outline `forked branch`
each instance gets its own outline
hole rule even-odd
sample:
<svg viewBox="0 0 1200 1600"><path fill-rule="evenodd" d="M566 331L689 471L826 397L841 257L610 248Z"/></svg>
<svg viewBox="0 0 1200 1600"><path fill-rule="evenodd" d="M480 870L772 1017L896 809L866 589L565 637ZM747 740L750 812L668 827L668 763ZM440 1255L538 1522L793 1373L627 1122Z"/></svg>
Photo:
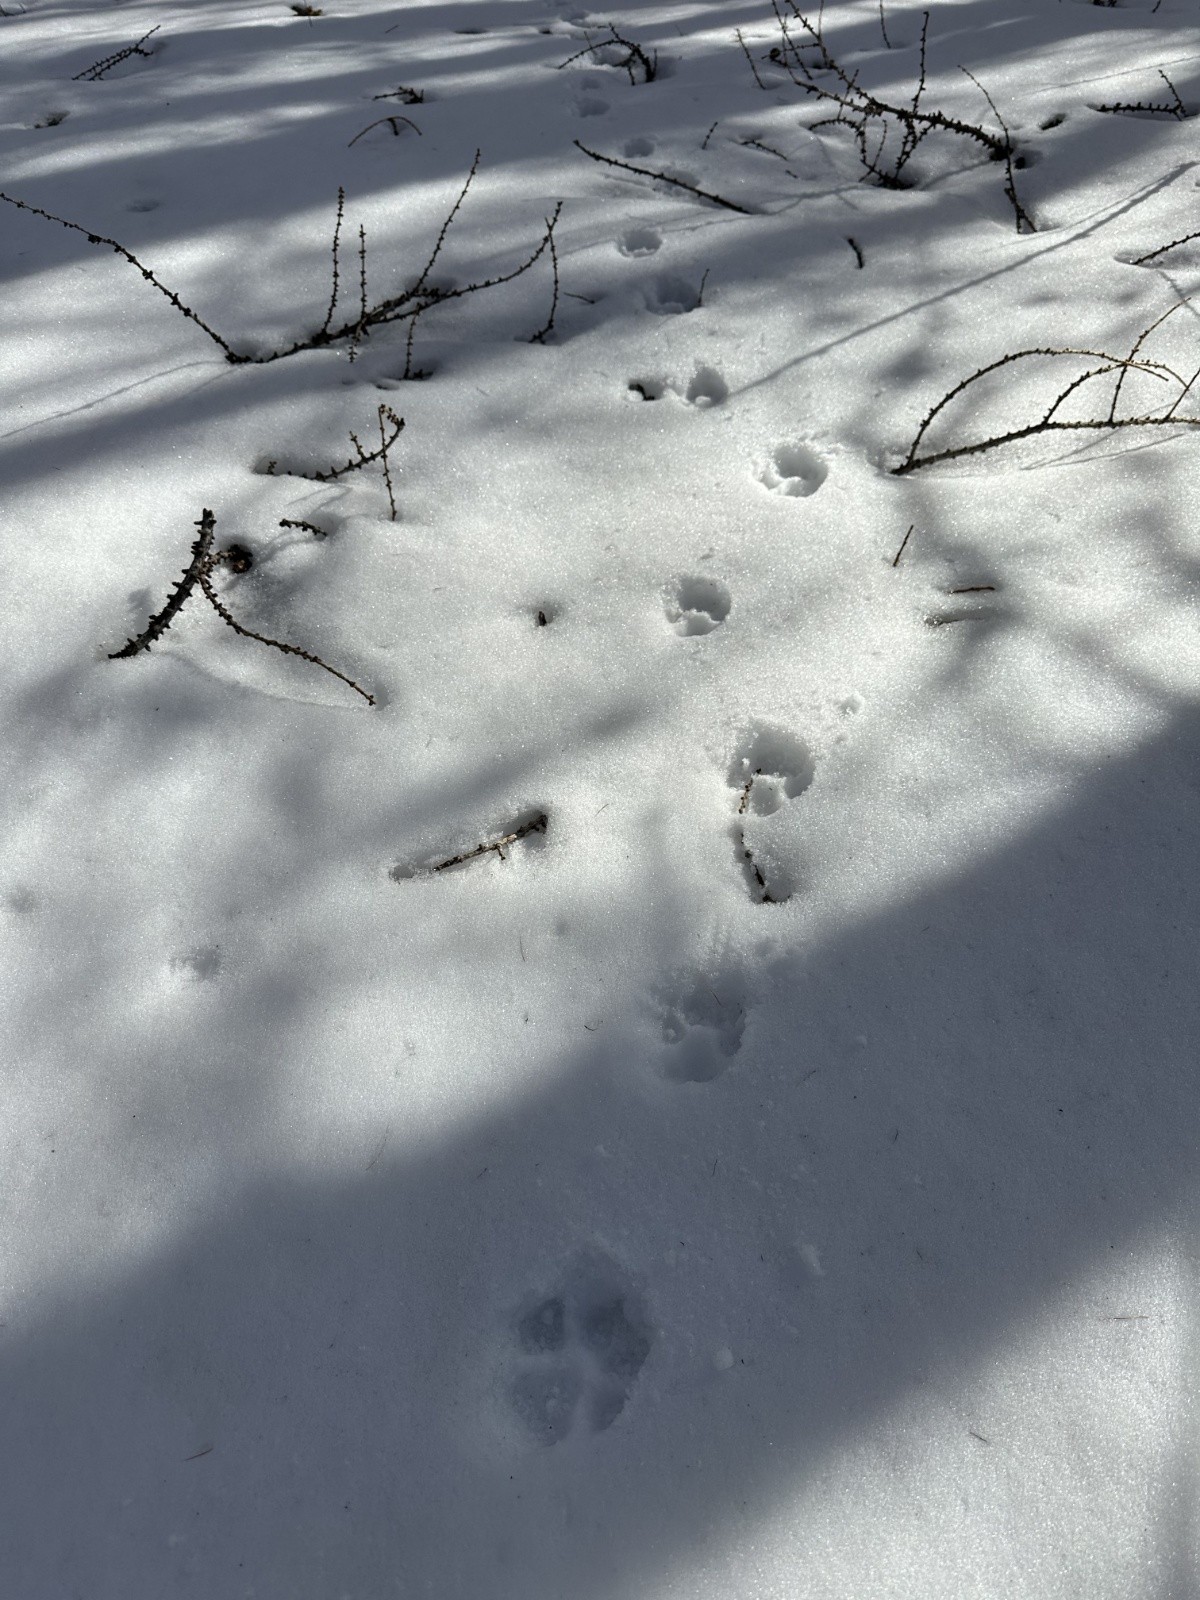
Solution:
<svg viewBox="0 0 1200 1600"><path fill-rule="evenodd" d="M1187 302L1180 302L1142 330L1126 356L1087 348L1041 347L1011 352L976 370L951 388L931 408L921 422L904 459L890 471L895 475L904 475L935 464L983 453L1035 435L1064 431L1112 431L1130 428L1169 427L1200 427L1200 415L1180 412L1180 407L1192 392L1200 372L1185 379L1176 369L1160 361L1147 359L1140 354L1148 337ZM924 448L932 426L958 398L989 376L1005 368L1033 360L1078 367L1081 362L1087 364L1063 382L1041 414L1032 420L998 428L980 437L934 449ZM1128 378L1141 374L1167 386L1168 395L1161 405L1135 409L1120 406ZM1102 379L1116 377L1103 405L1083 414L1063 415L1067 402Z"/></svg>
<svg viewBox="0 0 1200 1600"><path fill-rule="evenodd" d="M251 564L250 553L241 546L233 545L215 553L212 548L215 530L215 513L205 508L197 524L198 534L192 545L192 560L160 611L153 615L142 632L117 651L110 654L109 659L129 658L145 651L165 633L188 598L198 587L221 619L234 631L240 635L318 666L345 684L373 706L376 700L355 681L313 653L247 628L233 617L212 583L212 573L224 565L236 572L244 572Z"/></svg>
<svg viewBox="0 0 1200 1600"><path fill-rule="evenodd" d="M351 317L335 321L341 293L340 244L345 198L340 189L332 243L332 285L329 306L321 326L291 342L265 352L237 346L201 316L126 247L116 240L1 191L0 201L81 234L89 243L109 248L136 269L177 310L207 335L231 364L266 364L303 352L346 343L354 347L373 330L395 323L410 323L408 376L411 365L411 328L419 318L433 308L512 281L529 271L548 249L562 206L556 207L539 242L524 260L510 270L475 279L458 287L438 286L430 278L449 232L476 175L481 157L478 150L463 187L444 221L423 270L407 288L369 304L361 303ZM365 280L365 242L360 257L360 282Z"/></svg>

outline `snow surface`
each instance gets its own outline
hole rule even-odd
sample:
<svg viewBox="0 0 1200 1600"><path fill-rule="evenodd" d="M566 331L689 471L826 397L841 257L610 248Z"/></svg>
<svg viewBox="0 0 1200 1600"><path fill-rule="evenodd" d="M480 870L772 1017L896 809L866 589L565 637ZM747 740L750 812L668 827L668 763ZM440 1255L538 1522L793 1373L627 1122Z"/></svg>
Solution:
<svg viewBox="0 0 1200 1600"><path fill-rule="evenodd" d="M931 0L925 104L996 129L966 66L988 90L1024 157L1014 179L1039 231L1018 234L1000 166L953 136L925 141L904 192L864 183L854 144L767 56L778 31L767 4L628 3L612 14L544 0L331 0L309 19L279 0L4 0L0 22L0 189L123 244L231 342L264 351L319 327L328 299L336 190L346 189L342 287L355 303L361 223L372 298L416 277L475 157L483 160L435 267L444 285L511 271L561 199L555 331L550 263L421 318L414 347L428 380L403 382L406 329L239 368L117 255L30 213L0 206L0 479L3 513L3 1019L0 1571L12 1600L381 1600L773 1600L777 1597L1184 1597L1196 1593L1198 1467L1197 806L1200 799L1200 561L1194 429L1049 434L904 477L891 472L944 392L1003 353L1041 344L1118 351L1200 281L1195 243L1140 267L1132 259L1197 227L1198 121L1093 108L1163 98L1162 68L1191 112L1200 107L1193 0ZM317 667L235 636L196 593L150 653L107 659L164 602L207 506L256 564L214 581L243 625L317 653L376 696L374 708ZM879 94L911 97L921 12L828 0L827 39ZM1013 370L940 420L939 448L1042 414L1044 376ZM397 520L376 467L320 484L263 465L322 469L372 440L381 401L407 420L392 456ZM631 83L611 51L561 66L609 21L660 57L655 81ZM1189 305L1145 349L1187 376L1200 361L1200 327ZM714 192L744 211L589 159L572 141ZM545 817L544 826L442 872L433 868ZM97 82L77 75L158 27Z"/></svg>

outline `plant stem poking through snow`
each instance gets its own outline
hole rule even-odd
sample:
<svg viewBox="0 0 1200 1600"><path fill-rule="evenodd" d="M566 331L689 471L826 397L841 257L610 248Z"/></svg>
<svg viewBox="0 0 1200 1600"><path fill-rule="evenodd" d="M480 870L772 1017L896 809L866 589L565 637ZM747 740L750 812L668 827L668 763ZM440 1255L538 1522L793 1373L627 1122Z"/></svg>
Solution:
<svg viewBox="0 0 1200 1600"><path fill-rule="evenodd" d="M405 420L382 402L377 411L381 445L370 453L364 450L357 435L352 430L350 437L356 454L341 465L323 470L308 471L298 468L279 468L276 460L268 461L263 469L267 475L291 475L319 482L331 482L379 461L381 465L387 489L392 521L396 520L397 513L390 470L389 453L405 426ZM390 431L384 426L390 424Z"/></svg>
<svg viewBox="0 0 1200 1600"><path fill-rule="evenodd" d="M735 33L737 41L746 57L757 86L762 90L767 90L769 86L764 81L759 73L757 66L739 28Z"/></svg>
<svg viewBox="0 0 1200 1600"><path fill-rule="evenodd" d="M596 152L583 145L579 140L573 140L574 145L595 161L659 181L684 190L714 204L744 215L753 214L749 209L680 179L669 176L662 172L634 165L628 162Z"/></svg>
<svg viewBox="0 0 1200 1600"><path fill-rule="evenodd" d="M1130 264L1139 265L1145 265L1162 255L1180 246L1200 237L1200 229L1174 240L1132 260Z"/></svg>
<svg viewBox="0 0 1200 1600"><path fill-rule="evenodd" d="M553 229L550 220L546 218L553 278L551 307L546 324L531 337L530 342L544 343L553 332L560 292L559 264ZM555 219L559 215L556 210Z"/></svg>
<svg viewBox="0 0 1200 1600"><path fill-rule="evenodd" d="M301 519L280 518L279 527L296 529L310 532L315 536L323 539L328 537L328 531L309 521Z"/></svg>
<svg viewBox="0 0 1200 1600"><path fill-rule="evenodd" d="M339 262L340 231L344 212L344 192L340 189L332 250L333 282L330 306L319 329L266 353L237 348L172 291L126 247L116 241L1 191L2 201L83 235L89 243L108 246L140 272L175 308L207 334L231 364L264 365L301 353L364 337L374 328L408 320L410 325L404 377L416 376L412 369L412 337L416 319L432 308L513 281L532 268L549 248L562 205L555 210L540 241L526 258L512 269L472 281L460 287L436 287L429 280L449 230L478 170L481 154L478 150L463 188L442 225L428 261L415 283L397 294L383 298L340 325L333 322L340 291Z"/></svg>
<svg viewBox="0 0 1200 1600"><path fill-rule="evenodd" d="M908 527L908 529L891 563L892 568L897 568L912 535L915 529L915 524Z"/></svg>
<svg viewBox="0 0 1200 1600"><path fill-rule="evenodd" d="M317 665L352 689L374 707L375 699L356 682L312 653L246 628L231 615L212 585L211 576L218 567L227 566L235 572L246 571L251 563L250 553L237 544L215 553L211 549L215 530L215 514L206 507L197 523L198 535L192 546L192 560L162 609L152 617L144 630L121 649L110 654L109 659L129 658L149 649L151 644L162 636L195 588L199 587L220 618L239 635Z"/></svg>
<svg viewBox="0 0 1200 1600"><path fill-rule="evenodd" d="M834 115L810 126L847 126L853 133L865 173L887 188L906 188L905 169L925 137L936 131L957 135L981 146L991 159L1006 162L1005 194L1013 206L1018 232L1035 232L1035 225L1017 197L1012 164L1015 145L989 94L968 71L1000 123L1001 135L938 111L923 111L921 104L926 88L926 43L929 13L924 13L919 45L917 81L909 105L894 105L863 88L857 73L846 70L827 47L820 14L814 24L792 0L783 0L805 35L803 41L793 37L791 20L780 8L779 0L772 0L782 42L771 50L771 57L802 91L838 107Z"/></svg>
<svg viewBox="0 0 1200 1600"><path fill-rule="evenodd" d="M74 75L71 81L99 81L114 67L135 55L150 59L155 51L142 48L148 39L160 30L161 24L151 29L132 45L128 46L93 64L82 72Z"/></svg>
<svg viewBox="0 0 1200 1600"><path fill-rule="evenodd" d="M198 534L192 545L192 560L161 610L151 617L145 629L135 638L130 639L120 650L109 655L109 660L131 657L146 649L166 631L198 582L200 574L211 563L211 549L215 528L215 514L206 508L197 524Z"/></svg>
<svg viewBox="0 0 1200 1600"><path fill-rule="evenodd" d="M1190 114L1182 101L1174 84L1164 71L1160 67L1159 74L1170 91L1172 98L1171 103L1153 102L1141 102L1125 103L1121 102L1097 104L1092 108L1098 112L1109 114L1120 114L1169 116L1180 121L1188 119Z"/></svg>
<svg viewBox="0 0 1200 1600"><path fill-rule="evenodd" d="M647 54L640 45L621 36L614 25L609 24L610 35L607 39L593 40L584 32L588 41L585 47L559 64L559 71L590 53L599 59L599 52L620 49L627 51L624 60L600 63L617 66L627 72L631 85L648 84L656 79L658 67L657 51Z"/></svg>
<svg viewBox="0 0 1200 1600"><path fill-rule="evenodd" d="M1137 358L1146 338L1189 301L1180 301L1142 330L1125 357L1091 349L1041 347L1012 352L982 367L954 386L933 406L922 421L904 460L890 471L899 476L936 463L982 453L1034 435L1056 431L1107 431L1128 428L1163 427L1200 427L1200 414L1180 415L1178 410L1200 377L1200 369L1187 380L1165 363ZM1040 358L1056 363L1090 361L1097 362L1066 382L1041 416L1030 423L997 431L972 442L923 453L920 448L932 424L953 401L982 379L1003 368L1033 358ZM1163 407L1130 413L1117 414L1126 379L1136 372L1172 386L1170 402ZM1103 416L1065 417L1059 413L1071 396L1093 380L1116 374L1116 380Z"/></svg>
<svg viewBox="0 0 1200 1600"><path fill-rule="evenodd" d="M393 135L399 136L400 130L400 124L405 124L421 137L423 131L409 118L399 114L390 114L374 121L365 127L348 142L347 148L350 148L375 127L385 124L390 125Z"/></svg>

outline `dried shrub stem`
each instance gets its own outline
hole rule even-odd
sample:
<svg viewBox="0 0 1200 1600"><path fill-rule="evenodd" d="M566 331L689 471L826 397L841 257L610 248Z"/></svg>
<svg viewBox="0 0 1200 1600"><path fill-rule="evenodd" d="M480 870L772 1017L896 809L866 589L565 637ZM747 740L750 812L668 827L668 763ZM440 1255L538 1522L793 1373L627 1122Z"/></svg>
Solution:
<svg viewBox="0 0 1200 1600"><path fill-rule="evenodd" d="M247 628L235 619L216 592L211 580L212 573L221 566L228 566L236 572L246 571L251 563L250 553L236 544L214 553L212 547L215 529L215 514L206 507L197 523L198 534L192 545L192 560L161 610L152 617L143 631L118 651L111 653L109 659L129 658L147 650L164 632L197 586L221 619L238 634L318 666L348 686L373 706L376 700L356 682L315 654Z"/></svg>
<svg viewBox="0 0 1200 1600"><path fill-rule="evenodd" d="M71 81L99 81L114 67L135 55L148 59L153 56L154 51L143 49L144 43L160 30L161 23L151 29L133 44L123 48L94 63L89 67L74 75Z"/></svg>
<svg viewBox="0 0 1200 1600"><path fill-rule="evenodd" d="M1179 302L1141 331L1126 356L1084 348L1038 347L1009 353L977 369L954 386L933 405L920 424L904 460L890 471L901 476L931 465L982 453L1034 435L1062 431L1114 431L1118 429L1180 426L1200 428L1200 415L1180 415L1180 408L1200 377L1200 370L1187 379L1163 362L1144 359L1140 354L1148 337L1187 302ZM1056 364L1085 362L1089 365L1066 381L1040 416L1029 422L1002 428L971 441L925 452L921 448L932 425L956 399L983 379L1000 370L1036 358ZM1160 407L1125 413L1118 408L1129 375L1142 374L1171 387L1171 400ZM1091 383L1116 376L1107 405L1100 414L1070 417L1061 414L1065 403Z"/></svg>
<svg viewBox="0 0 1200 1600"><path fill-rule="evenodd" d="M0 200L83 235L90 243L109 247L130 264L180 312L210 337L231 364L264 365L303 352L359 340L375 328L407 321L411 325L405 376L411 376L412 324L432 308L511 282L532 268L549 248L553 229L560 211L558 207L536 247L514 268L455 287L437 287L429 279L450 229L477 172L481 157L478 151L462 189L442 225L429 258L416 281L398 293L376 301L343 322L334 322L340 295L340 237L344 211L344 193L340 189L332 249L332 288L329 308L320 327L280 347L264 352L236 347L169 288L126 247L114 240L1 191Z"/></svg>
<svg viewBox="0 0 1200 1600"><path fill-rule="evenodd" d="M669 176L662 172L638 166L628 162L593 151L576 139L572 142L586 155L598 162L659 181L693 194L709 202L743 215L753 214L748 208L680 179Z"/></svg>

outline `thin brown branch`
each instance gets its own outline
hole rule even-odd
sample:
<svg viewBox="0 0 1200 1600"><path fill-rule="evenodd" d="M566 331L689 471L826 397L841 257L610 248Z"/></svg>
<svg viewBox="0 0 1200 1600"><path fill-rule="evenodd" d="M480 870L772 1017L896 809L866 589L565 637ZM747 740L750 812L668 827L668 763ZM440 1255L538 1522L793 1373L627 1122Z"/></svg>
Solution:
<svg viewBox="0 0 1200 1600"><path fill-rule="evenodd" d="M552 287L552 298L549 314L545 325L532 336L530 342L544 343L553 333L560 291L559 262L554 237L554 229L561 207L561 201L552 218L547 218L546 222L553 276Z"/></svg>
<svg viewBox="0 0 1200 1600"><path fill-rule="evenodd" d="M160 24L151 29L132 45L123 48L74 75L71 81L99 81L115 66L135 55L149 59L155 53L142 48L146 41L159 31Z"/></svg>
<svg viewBox="0 0 1200 1600"><path fill-rule="evenodd" d="M1200 229L1174 240L1132 260L1131 264L1144 265L1153 260L1158 256L1200 237Z"/></svg>
<svg viewBox="0 0 1200 1600"><path fill-rule="evenodd" d="M664 173L643 167L593 151L576 139L572 142L586 155L598 162L657 180L691 193L705 200L729 210L745 215L754 214L750 209L680 179L671 177Z"/></svg>
<svg viewBox="0 0 1200 1600"><path fill-rule="evenodd" d="M756 83L760 90L767 90L769 86L764 82L758 71L757 66L739 28L735 32L735 36L747 60Z"/></svg>
<svg viewBox="0 0 1200 1600"><path fill-rule="evenodd" d="M350 148L375 127L385 124L390 125L394 136L399 136L399 124L404 123L421 137L423 131L409 118L400 114L389 114L374 121L365 127L348 142L347 148Z"/></svg>
<svg viewBox="0 0 1200 1600"><path fill-rule="evenodd" d="M908 529L891 563L892 568L897 568L912 535L915 529L915 524L911 524Z"/></svg>
<svg viewBox="0 0 1200 1600"><path fill-rule="evenodd" d="M442 872L471 861L489 853L496 853L502 860L506 860L505 849L534 833L546 833L548 826L548 815L542 810L530 819L516 826L501 837L481 844L470 850L445 859L435 864L430 870L435 873Z"/></svg>
<svg viewBox="0 0 1200 1600"><path fill-rule="evenodd" d="M109 660L131 657L145 650L165 632L208 568L211 561L211 549L215 528L215 513L205 508L197 524L198 534L192 545L192 560L161 610L151 617L145 629L119 650L109 654Z"/></svg>
<svg viewBox="0 0 1200 1600"><path fill-rule="evenodd" d="M301 659L318 666L345 684L367 701L370 706L375 706L375 698L352 679L327 663L318 656L301 648L259 633L240 624L227 609L217 594L206 571L201 571L197 580L206 597L223 621L237 634Z"/></svg>
<svg viewBox="0 0 1200 1600"><path fill-rule="evenodd" d="M165 285L127 248L111 238L99 235L82 226L0 191L0 200L84 236L89 243L110 248L130 264L180 312L199 327L224 353L230 362L240 362L251 358L239 354L220 334L205 321L172 290Z"/></svg>

